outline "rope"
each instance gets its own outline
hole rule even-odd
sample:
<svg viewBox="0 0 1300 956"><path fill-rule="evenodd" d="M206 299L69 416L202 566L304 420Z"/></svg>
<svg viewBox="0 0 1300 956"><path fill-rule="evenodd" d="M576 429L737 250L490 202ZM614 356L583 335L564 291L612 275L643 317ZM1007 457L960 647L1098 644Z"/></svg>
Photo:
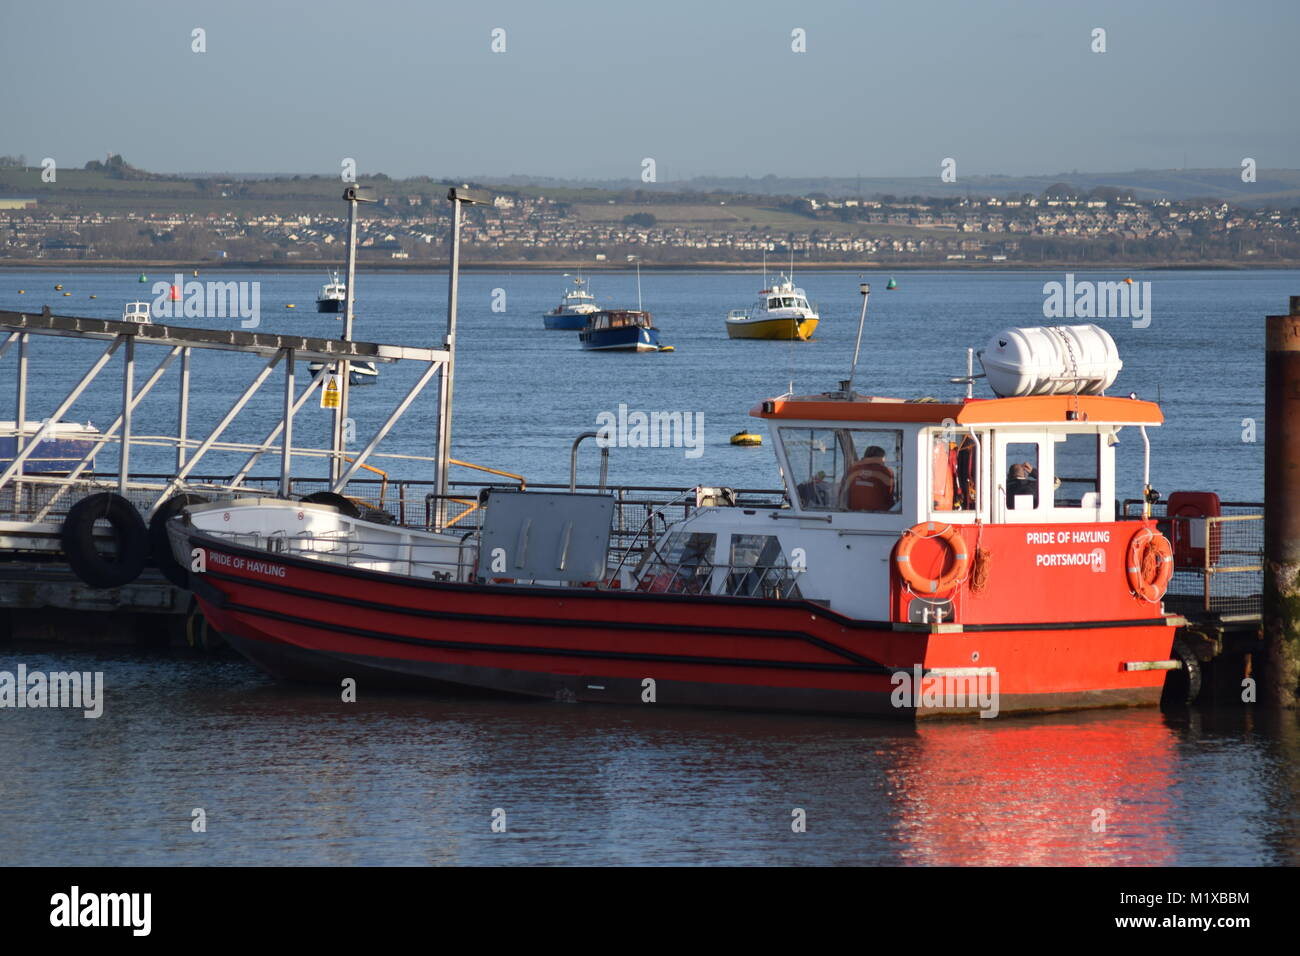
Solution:
<svg viewBox="0 0 1300 956"><path fill-rule="evenodd" d="M969 575L969 590L973 593L981 593L987 588L991 565L991 552L981 547L983 523L977 521L978 528L974 557Z"/></svg>

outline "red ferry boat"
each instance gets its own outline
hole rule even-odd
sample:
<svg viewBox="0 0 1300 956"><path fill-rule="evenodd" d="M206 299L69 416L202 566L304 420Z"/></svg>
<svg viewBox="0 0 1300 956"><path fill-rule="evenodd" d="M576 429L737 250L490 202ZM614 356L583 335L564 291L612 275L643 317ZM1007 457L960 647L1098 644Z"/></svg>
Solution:
<svg viewBox="0 0 1300 956"><path fill-rule="evenodd" d="M1116 513L1115 445L1123 428L1140 432L1149 462L1148 428L1163 422L1157 404L1103 394L1121 367L1109 336L1095 326L1005 331L980 356L998 398L910 401L839 392L764 400L750 413L767 423L788 499L770 507L736 507L724 492L651 540L648 526L635 549L610 546L611 495L494 490L484 498L482 527L466 532L412 529L366 521L326 505L261 498L193 506L168 524L174 552L209 623L250 659L285 678L336 681L344 677L566 700L918 717L1158 704L1180 619L1161 605L1173 568L1170 545L1148 514L1132 520ZM1062 357L1044 371L1044 348Z"/></svg>

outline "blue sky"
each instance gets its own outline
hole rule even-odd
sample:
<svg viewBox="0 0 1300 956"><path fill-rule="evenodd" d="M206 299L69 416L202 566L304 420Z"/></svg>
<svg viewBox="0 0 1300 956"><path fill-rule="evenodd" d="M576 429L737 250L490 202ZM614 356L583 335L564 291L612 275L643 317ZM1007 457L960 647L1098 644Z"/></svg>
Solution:
<svg viewBox="0 0 1300 956"><path fill-rule="evenodd" d="M655 158L660 182L700 175L937 176L941 159L955 157L959 176L1183 167L1236 167L1249 155L1263 168L1300 168L1299 80L1292 62L1300 10L1295 0L1216 2L875 2L486 2L150 2L83 0L0 1L0 56L8 79L0 107L0 153L51 158L68 167L117 151L136 165L160 171L338 172L344 156L357 159L359 175L502 176L512 174L636 179L644 157ZM207 53L191 52L191 30L206 30ZM1093 28L1106 29L1106 53L1091 52ZM505 29L505 53L490 50L493 28ZM791 52L791 31L806 33L806 53Z"/></svg>

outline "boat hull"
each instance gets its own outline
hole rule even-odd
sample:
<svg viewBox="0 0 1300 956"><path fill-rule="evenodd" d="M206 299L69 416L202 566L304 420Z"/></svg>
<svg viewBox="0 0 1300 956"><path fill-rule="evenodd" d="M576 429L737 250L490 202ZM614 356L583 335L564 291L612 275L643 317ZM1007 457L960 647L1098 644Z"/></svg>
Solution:
<svg viewBox="0 0 1300 956"><path fill-rule="evenodd" d="M987 702L925 699L919 680L971 672L972 649L978 650L982 671L997 671L997 713L1158 704L1164 672L1124 669L1123 661L1168 659L1175 629L1169 619L1084 623L1073 629L1011 625L966 632L949 625L924 626L850 620L810 602L423 581L245 548L190 530L187 544L204 552L207 571L190 575L191 587L208 622L248 658L281 678L335 682L347 676L385 684L563 700L920 718L969 715L988 709ZM916 675L918 696L906 697L899 674Z"/></svg>
<svg viewBox="0 0 1300 956"><path fill-rule="evenodd" d="M543 315L545 329L555 331L581 331L587 325L587 316L579 314L563 314L559 315L547 313Z"/></svg>
<svg viewBox="0 0 1300 956"><path fill-rule="evenodd" d="M658 329L635 326L606 329L584 329L579 336L582 347L586 350L595 351L657 351L659 347Z"/></svg>
<svg viewBox="0 0 1300 956"><path fill-rule="evenodd" d="M339 313L344 311L345 302L341 300L332 300L334 299L324 300L318 299L316 304L318 313Z"/></svg>
<svg viewBox="0 0 1300 956"><path fill-rule="evenodd" d="M784 317L779 318L734 320L729 318L726 323L729 338L736 339L789 340L805 341L811 338L819 323L819 319L807 318Z"/></svg>

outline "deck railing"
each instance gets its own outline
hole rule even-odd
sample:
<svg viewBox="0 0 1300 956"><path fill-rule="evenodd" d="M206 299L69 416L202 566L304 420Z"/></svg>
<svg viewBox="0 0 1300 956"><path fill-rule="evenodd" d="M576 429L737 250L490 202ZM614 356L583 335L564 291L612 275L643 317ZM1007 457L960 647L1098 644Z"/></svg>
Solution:
<svg viewBox="0 0 1300 956"><path fill-rule="evenodd" d="M1175 569L1164 603L1173 612L1211 614L1222 621L1249 621L1260 618L1263 586L1264 506L1257 502L1221 502L1221 516L1199 518L1167 515L1167 502L1159 501L1151 508L1158 529L1175 544ZM1141 499L1128 499L1123 504L1124 518L1134 518L1141 514Z"/></svg>

